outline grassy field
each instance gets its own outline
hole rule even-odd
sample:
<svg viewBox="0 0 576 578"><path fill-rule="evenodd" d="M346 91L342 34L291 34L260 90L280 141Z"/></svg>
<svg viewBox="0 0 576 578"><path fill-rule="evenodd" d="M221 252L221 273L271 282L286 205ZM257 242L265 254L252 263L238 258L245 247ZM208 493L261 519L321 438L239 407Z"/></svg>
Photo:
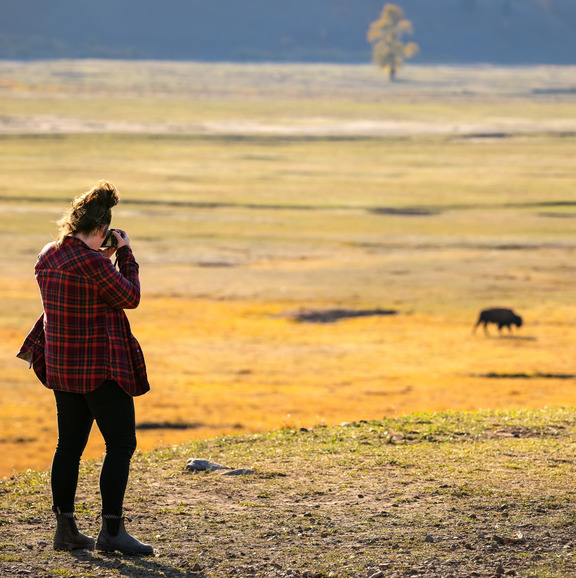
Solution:
<svg viewBox="0 0 576 578"><path fill-rule="evenodd" d="M143 296L141 307L128 315L146 354L153 391L137 401L140 447L146 449L231 432L252 432L400 415L416 411L559 407L575 405L573 345L576 341L574 293L576 106L572 68L408 68L393 86L368 66L208 65L181 63L116 63L88 62L0 63L2 115L0 119L0 238L2 242L0 292L0 440L4 454L0 475L48 466L55 439L53 398L14 355L41 308L32 270L37 252L56 234L55 222L71 198L104 177L117 184L122 197L113 224L128 231L141 269ZM480 308L493 305L511 306L524 317L525 326L512 336L471 332ZM394 310L395 315L367 316L320 324L297 322L293 317L302 309ZM94 435L87 456L100 456L103 445Z"/></svg>

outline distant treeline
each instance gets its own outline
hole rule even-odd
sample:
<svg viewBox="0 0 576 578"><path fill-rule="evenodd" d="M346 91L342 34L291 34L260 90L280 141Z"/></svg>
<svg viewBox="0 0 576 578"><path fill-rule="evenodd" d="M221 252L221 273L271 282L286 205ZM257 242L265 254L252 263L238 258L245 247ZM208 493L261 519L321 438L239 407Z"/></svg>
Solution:
<svg viewBox="0 0 576 578"><path fill-rule="evenodd" d="M294 61L369 62L371 54L366 35L369 24L378 17L385 0L99 0L0 0L0 59L80 58L164 59L218 61ZM417 63L572 64L576 64L576 0L396 0L416 29L413 38L421 47L421 52L411 61Z"/></svg>

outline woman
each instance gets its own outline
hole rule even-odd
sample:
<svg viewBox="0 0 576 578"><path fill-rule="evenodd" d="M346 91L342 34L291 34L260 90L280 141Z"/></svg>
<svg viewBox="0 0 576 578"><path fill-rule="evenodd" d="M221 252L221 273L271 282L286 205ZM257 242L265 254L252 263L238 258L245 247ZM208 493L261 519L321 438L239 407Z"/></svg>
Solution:
<svg viewBox="0 0 576 578"><path fill-rule="evenodd" d="M94 539L79 532L76 526L74 508L80 460L95 419L105 441L106 453L100 474L100 489L102 504L102 526L96 544L97 549L132 554L153 554L153 548L128 535L124 526L123 501L128 479L131 459L136 447L135 420L133 397L146 393L149 387L143 354L131 330L124 309L136 309L140 300L139 268L132 252L128 235L123 231L109 229L112 215L111 210L119 201L118 191L111 183L100 181L90 191L74 199L70 208L58 223L60 234L56 241L45 246L37 260L35 274L40 289L44 311L25 341L17 356L30 362L42 384L54 391L57 410L58 440L51 471L53 509L58 522L53 547L58 550L94 549ZM116 255L118 271L111 262L112 254ZM102 248L104 240L116 246Z"/></svg>

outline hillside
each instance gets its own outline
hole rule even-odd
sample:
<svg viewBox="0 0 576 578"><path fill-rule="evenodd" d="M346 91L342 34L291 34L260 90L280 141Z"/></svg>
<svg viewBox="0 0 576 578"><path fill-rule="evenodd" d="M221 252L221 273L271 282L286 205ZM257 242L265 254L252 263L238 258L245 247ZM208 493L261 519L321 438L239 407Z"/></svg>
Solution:
<svg viewBox="0 0 576 578"><path fill-rule="evenodd" d="M336 428L288 429L267 434L218 438L136 455L126 502L129 530L155 547L155 557L143 558L89 551L53 552L52 545L54 521L50 511L49 480L47 472L27 472L0 483L0 523L3 533L0 555L0 575L67 576L83 577L148 576L214 578L233 577L323 578L424 576L428 578L506 576L552 578L576 575L573 498L575 413L571 410L545 410L533 412L492 412L413 415L393 420L353 422ZM87 462L81 474L77 514L80 529L93 536L99 529L98 463ZM253 474L223 476L221 471L190 473L184 469L189 458L207 458L231 468L253 468Z"/></svg>
<svg viewBox="0 0 576 578"><path fill-rule="evenodd" d="M306 61L365 62L370 60L370 51L365 39L369 23L377 18L384 4L383 0L292 0L288 3L277 0L126 0L50 0L2 0L2 16L0 20L0 59L72 58L117 58L225 61ZM576 2L569 0L401 0L400 4L415 27L414 39L421 45L421 52L412 62L427 63L576 64Z"/></svg>

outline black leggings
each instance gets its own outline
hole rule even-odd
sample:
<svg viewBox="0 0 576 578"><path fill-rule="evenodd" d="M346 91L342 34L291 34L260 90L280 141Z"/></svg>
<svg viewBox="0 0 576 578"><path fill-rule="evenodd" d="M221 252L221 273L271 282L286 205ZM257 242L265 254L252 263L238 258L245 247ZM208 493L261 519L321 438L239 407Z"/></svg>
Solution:
<svg viewBox="0 0 576 578"><path fill-rule="evenodd" d="M98 389L87 394L81 394L58 391L54 391L57 407L58 441L52 464L51 481L54 511L73 512L78 479L80 459L87 443L94 419L103 436L107 448L100 475L100 489L102 501L102 514L121 516L124 496L128 480L131 458L136 448L134 399L124 392L115 381L104 381Z"/></svg>

